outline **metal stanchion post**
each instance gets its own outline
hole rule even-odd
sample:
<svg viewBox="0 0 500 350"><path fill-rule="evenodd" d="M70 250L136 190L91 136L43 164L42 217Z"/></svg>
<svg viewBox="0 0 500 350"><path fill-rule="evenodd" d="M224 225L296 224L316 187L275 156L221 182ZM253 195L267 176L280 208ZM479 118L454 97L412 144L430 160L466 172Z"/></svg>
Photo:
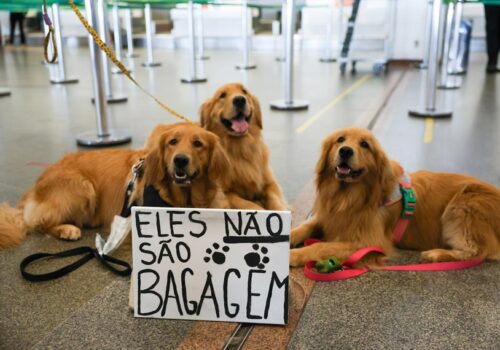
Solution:
<svg viewBox="0 0 500 350"><path fill-rule="evenodd" d="M286 39L285 58L284 91L285 97L283 100L278 100L271 102L271 108L279 110L300 110L307 109L309 105L309 102L304 100L295 100L293 97L293 69L294 41L293 43L294 35L294 0L287 0L287 7L285 35Z"/></svg>
<svg viewBox="0 0 500 350"><path fill-rule="evenodd" d="M441 67L440 82L438 86L439 89L456 89L460 87L460 84L455 81L448 81L448 70L450 50L450 43L452 39L452 30L453 26L455 5L451 3L446 4L447 11L444 32L443 49L443 53L441 63Z"/></svg>
<svg viewBox="0 0 500 350"><path fill-rule="evenodd" d="M453 38L450 52L450 56L451 62L449 65L448 73L453 75L458 74L462 74L464 73L461 69L458 64L459 48L460 48L459 41L460 28L463 12L463 0L458 0L455 6L455 11L453 31Z"/></svg>
<svg viewBox="0 0 500 350"><path fill-rule="evenodd" d="M431 30L431 26L433 9L433 0L428 0L427 7L426 22L424 42L424 54L423 59L420 65L419 66L420 69L426 69L428 68L428 64L430 53L430 43L432 34Z"/></svg>
<svg viewBox="0 0 500 350"><path fill-rule="evenodd" d="M339 9L338 26L339 24L338 33L338 57L340 57L341 50L342 50L344 30L344 0L339 0Z"/></svg>
<svg viewBox="0 0 500 350"><path fill-rule="evenodd" d="M122 49L121 34L121 30L119 12L119 8L117 4L114 4L113 7L112 11L113 23L114 41L115 55L117 59L121 61L122 59L122 54L121 56ZM123 72L117 67L112 68L112 73L117 74L122 74ZM130 70L127 66L127 69L130 73Z"/></svg>
<svg viewBox="0 0 500 350"><path fill-rule="evenodd" d="M103 66L102 75L104 82L105 95L108 103L117 103L126 102L128 98L124 95L118 94L113 92L113 86L111 76L111 71L106 53L103 51L100 52L101 57L101 61ZM109 39L108 37L109 33L107 23L107 7L105 0L97 0L97 14L98 18L97 23L97 27L99 35L104 43L109 43ZM94 99L91 100L94 102Z"/></svg>
<svg viewBox="0 0 500 350"><path fill-rule="evenodd" d="M153 58L153 46L152 23L152 12L150 4L146 4L144 9L145 13L146 40L147 52L147 61L141 64L144 66L151 67L159 66L162 64L159 62L155 62Z"/></svg>
<svg viewBox="0 0 500 350"><path fill-rule="evenodd" d="M106 111L106 99L104 91L102 72L104 68L102 55L99 55L100 48L89 34L89 47L93 81L93 88L95 99L95 104L97 128L97 135L95 131L82 133L77 136L77 144L84 146L105 146L116 145L131 142L131 135L124 131L109 129ZM95 0L85 0L85 5L88 21L91 26L96 27L98 20L96 5Z"/></svg>
<svg viewBox="0 0 500 350"><path fill-rule="evenodd" d="M335 11L335 5L334 1L329 1L329 6L328 17L326 26L325 49L325 55L318 60L326 63L332 62L336 62L336 57L334 57L332 48L333 40L333 25L334 19L333 19Z"/></svg>
<svg viewBox="0 0 500 350"><path fill-rule="evenodd" d="M286 3L287 2L283 1L281 13L281 30L282 34L281 34L283 46L283 50L280 55L275 58L275 60L279 62L283 62L285 59L285 55L284 53L286 44L285 29L284 31L286 20Z"/></svg>
<svg viewBox="0 0 500 350"><path fill-rule="evenodd" d="M204 50L204 26L203 13L203 9L202 5L198 5L197 7L198 9L197 14L198 12L197 21L197 37L198 41L197 52L197 59L200 60L205 60L209 59L209 56L206 56Z"/></svg>
<svg viewBox="0 0 500 350"><path fill-rule="evenodd" d="M127 44L127 52L126 56L129 58L137 57L138 55L134 53L133 40L133 31L132 14L132 10L127 8L125 12L126 16L126 24Z"/></svg>
<svg viewBox="0 0 500 350"><path fill-rule="evenodd" d="M60 84L77 83L79 79L73 78L68 78L66 75L66 71L64 57L64 53L62 36L60 16L60 7L58 3L54 3L52 6L56 44L58 48L57 68L58 76L50 79L51 83L56 84Z"/></svg>
<svg viewBox="0 0 500 350"><path fill-rule="evenodd" d="M189 70L190 77L181 79L181 82L186 83L196 83L205 82L208 80L205 78L197 76L197 67L195 53L194 18L194 8L193 1L191 0L188 3L188 14L187 21L188 29L189 49L190 57L189 61L190 72Z"/></svg>
<svg viewBox="0 0 500 350"><path fill-rule="evenodd" d="M440 40L439 36L440 28L440 14L442 5L441 0L434 0L431 25L431 33L432 35L430 45L430 54L426 76L426 84L425 107L421 109L413 109L409 111L409 114L414 117L445 118L452 116L452 111L444 110L438 110L436 107L436 96L437 70L439 57L439 44Z"/></svg>
<svg viewBox="0 0 500 350"><path fill-rule="evenodd" d="M250 63L249 58L250 45L251 33L249 33L249 27L248 23L249 9L247 0L243 0L242 5L242 25L243 47L243 62L235 67L238 69L255 69L257 65Z"/></svg>
<svg viewBox="0 0 500 350"><path fill-rule="evenodd" d="M10 90L6 88L0 87L0 97L4 97L9 96L11 95L11 91Z"/></svg>

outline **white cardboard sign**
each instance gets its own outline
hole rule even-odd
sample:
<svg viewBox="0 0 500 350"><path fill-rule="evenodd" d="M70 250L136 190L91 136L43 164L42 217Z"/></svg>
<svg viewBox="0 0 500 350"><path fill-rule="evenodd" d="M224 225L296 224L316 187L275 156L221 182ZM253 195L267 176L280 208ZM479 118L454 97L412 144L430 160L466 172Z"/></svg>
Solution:
<svg viewBox="0 0 500 350"><path fill-rule="evenodd" d="M133 207L132 212L133 254L133 277L134 313L136 317L242 322L272 324L286 324L288 319L289 238L291 223L290 212L171 208Z"/></svg>

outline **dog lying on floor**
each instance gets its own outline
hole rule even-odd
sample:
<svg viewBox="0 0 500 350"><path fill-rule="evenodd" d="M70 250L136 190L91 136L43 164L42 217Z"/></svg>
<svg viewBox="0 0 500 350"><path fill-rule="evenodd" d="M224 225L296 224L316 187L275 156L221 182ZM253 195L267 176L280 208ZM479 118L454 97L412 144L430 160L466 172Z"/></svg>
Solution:
<svg viewBox="0 0 500 350"><path fill-rule="evenodd" d="M291 266L300 266L311 260L317 261L335 256L343 261L358 249L377 245L389 256L393 250L393 230L402 212L401 201L385 207L382 203L395 191L399 190L398 182L404 171L399 164L389 160L372 134L366 129L351 128L337 131L326 138L323 143L321 155L316 167L316 180L317 194L312 217L291 232L291 245L295 246L311 236L314 231L322 231L324 241L310 246L291 250L290 261ZM423 259L431 262L466 260L474 258L500 259L500 189L467 175L418 171L409 175L416 195L416 211L397 247L405 249L419 250ZM369 256L359 263L366 266L381 264L384 260L379 256Z"/></svg>
<svg viewBox="0 0 500 350"><path fill-rule="evenodd" d="M201 126L219 136L222 144L228 155L231 167L230 171L223 179L224 190L232 208L237 209L248 209L287 210L287 205L280 187L276 181L269 165L269 151L262 138L262 115L260 105L256 97L251 94L244 86L238 83L232 83L221 86L211 98L204 102L200 109Z"/></svg>
<svg viewBox="0 0 500 350"><path fill-rule="evenodd" d="M140 158L144 157L144 172L131 199L139 205L143 204L144 192L153 193L155 205L164 204L175 207L227 208L228 204L219 183L220 175L225 173L229 165L227 158L217 136L193 124L187 123L172 124L151 141L151 150L102 150L69 154L43 172L32 189L25 193L15 209L5 204L0 205L0 248L12 247L20 243L28 232L35 231L51 234L62 239L75 240L81 238L81 227L109 227L115 215L119 214L123 206L125 190L131 175L131 168Z"/></svg>

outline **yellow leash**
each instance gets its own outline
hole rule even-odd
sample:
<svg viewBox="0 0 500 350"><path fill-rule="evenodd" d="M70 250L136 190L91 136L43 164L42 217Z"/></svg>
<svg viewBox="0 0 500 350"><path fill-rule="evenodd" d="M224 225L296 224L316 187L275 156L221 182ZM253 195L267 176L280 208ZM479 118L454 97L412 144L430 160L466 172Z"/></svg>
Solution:
<svg viewBox="0 0 500 350"><path fill-rule="evenodd" d="M109 58L120 70L127 78L133 82L136 86L160 105L164 109L171 114L176 117L190 123L195 123L188 118L178 113L163 103L148 91L141 86L130 74L130 73L126 68L116 57L111 49L103 42L99 36L83 16L77 7L72 0L68 0L71 7L81 22L97 44L106 54Z"/></svg>
<svg viewBox="0 0 500 350"><path fill-rule="evenodd" d="M58 54L57 47L55 39L55 30L51 20L48 14L47 9L46 0L43 0L43 18L45 23L49 29L44 39L44 57L47 63L53 63L57 60ZM48 48L50 41L52 41L53 53L51 58L48 57Z"/></svg>

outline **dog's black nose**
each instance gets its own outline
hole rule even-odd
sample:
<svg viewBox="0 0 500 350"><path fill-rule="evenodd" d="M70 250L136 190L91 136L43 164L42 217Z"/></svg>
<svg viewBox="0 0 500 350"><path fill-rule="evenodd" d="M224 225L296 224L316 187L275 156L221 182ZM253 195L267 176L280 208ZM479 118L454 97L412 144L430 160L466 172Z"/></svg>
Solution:
<svg viewBox="0 0 500 350"><path fill-rule="evenodd" d="M345 147L341 147L339 150L340 157L345 160L346 160L352 157L354 153L353 149L351 147L343 146Z"/></svg>
<svg viewBox="0 0 500 350"><path fill-rule="evenodd" d="M241 108L245 107L246 103L246 98L243 96L237 96L233 98L233 105L237 108Z"/></svg>
<svg viewBox="0 0 500 350"><path fill-rule="evenodd" d="M174 165L179 168L183 168L187 166L189 162L189 158L187 156L183 155L176 155L174 158Z"/></svg>

